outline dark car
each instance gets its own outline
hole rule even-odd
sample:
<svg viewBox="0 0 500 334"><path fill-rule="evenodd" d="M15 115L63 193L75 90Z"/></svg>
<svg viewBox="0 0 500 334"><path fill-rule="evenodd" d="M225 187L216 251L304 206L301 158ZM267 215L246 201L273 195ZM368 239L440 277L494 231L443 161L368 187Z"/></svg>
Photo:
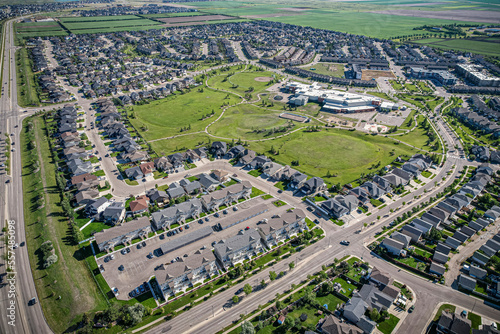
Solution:
<svg viewBox="0 0 500 334"><path fill-rule="evenodd" d="M142 248L140 244L138 244L137 247L137 249L141 249Z"/></svg>
<svg viewBox="0 0 500 334"><path fill-rule="evenodd" d="M146 247L146 243L144 240L142 243L143 248L144 247Z"/></svg>
<svg viewBox="0 0 500 334"><path fill-rule="evenodd" d="M342 245L346 245L346 246L350 245L350 242L345 240L343 240L339 243Z"/></svg>
<svg viewBox="0 0 500 334"><path fill-rule="evenodd" d="M235 293L235 295L237 295L243 292L244 291L243 288L238 289Z"/></svg>
<svg viewBox="0 0 500 334"><path fill-rule="evenodd" d="M414 311L415 307L413 304L409 309L408 312L411 313Z"/></svg>

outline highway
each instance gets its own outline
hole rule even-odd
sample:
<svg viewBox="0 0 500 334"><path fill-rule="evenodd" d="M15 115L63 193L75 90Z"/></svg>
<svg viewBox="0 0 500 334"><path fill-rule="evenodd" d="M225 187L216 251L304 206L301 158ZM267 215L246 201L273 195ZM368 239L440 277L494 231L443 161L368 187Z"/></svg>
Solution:
<svg viewBox="0 0 500 334"><path fill-rule="evenodd" d="M2 141L7 133L14 144L15 151L11 152L11 176L5 175L5 170L1 170L0 181L0 225L2 229L6 224L6 220L13 222L16 243L29 242L25 237L23 205L22 180L20 144L20 131L22 127L22 120L25 115L21 114L18 107L17 98L15 52L13 29L13 19L5 23L4 38L4 44L2 70L3 74L2 91L0 102L0 128ZM0 273L4 277L4 284L7 278L12 278L15 285L15 294L9 293L14 290L9 285L3 285L0 289L0 299L2 307L0 307L0 333L6 334L33 333L51 333L43 315L40 303L28 307L28 301L32 298L37 296L28 256L28 250L26 246L11 250L4 246L0 250L1 258L8 252L9 260L14 259L16 265L12 269L18 273L5 276L6 270L5 262L0 267ZM7 307L11 305L13 305L13 309L8 310ZM2 162L4 156L2 151Z"/></svg>

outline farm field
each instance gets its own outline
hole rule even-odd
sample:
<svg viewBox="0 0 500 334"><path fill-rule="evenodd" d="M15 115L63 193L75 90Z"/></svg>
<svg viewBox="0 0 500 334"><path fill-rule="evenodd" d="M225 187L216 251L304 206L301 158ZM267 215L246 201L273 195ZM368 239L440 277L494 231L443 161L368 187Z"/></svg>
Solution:
<svg viewBox="0 0 500 334"><path fill-rule="evenodd" d="M152 140L182 134L204 130L207 125L215 120L220 115L221 111L220 107L225 103L231 105L237 103L240 99L234 95L223 92L217 92L205 87L201 93L198 88L186 93L182 94L178 92L172 95L145 105L133 106L129 113L131 116L130 120L133 126L140 131L143 137L147 140ZM213 111L214 115L203 120L200 119L208 115ZM188 128L192 128L182 132L181 128Z"/></svg>
<svg viewBox="0 0 500 334"><path fill-rule="evenodd" d="M204 21L225 20L229 19L233 19L235 18L231 16L221 15L198 15L196 16L179 16L175 17L157 18L157 20L165 23L170 25L174 25L177 23L187 22Z"/></svg>
<svg viewBox="0 0 500 334"><path fill-rule="evenodd" d="M28 38L31 37L59 36L64 36L69 34L67 32L58 22L54 21L55 22L37 22L15 23L14 26L15 27L16 37Z"/></svg>
<svg viewBox="0 0 500 334"><path fill-rule="evenodd" d="M267 17L266 20L312 27L322 29L326 29L378 38L390 38L402 35L410 35L414 33L413 27L425 25L441 25L457 23L468 23L475 24L471 22L415 17L411 17L374 13L351 11L315 10L306 11L307 15L283 16Z"/></svg>
<svg viewBox="0 0 500 334"><path fill-rule="evenodd" d="M319 74L327 75L341 78L344 77L344 64L332 63L317 63L317 64L305 67L302 67L303 69L312 71ZM314 68L316 70L311 70Z"/></svg>
<svg viewBox="0 0 500 334"><path fill-rule="evenodd" d="M414 40L415 43L427 45L438 48L455 50L466 51L487 55L496 56L500 56L500 41L498 39L475 40L469 39L445 39L434 38L430 39Z"/></svg>
<svg viewBox="0 0 500 334"><path fill-rule="evenodd" d="M61 22L65 28L76 34L88 33L109 32L120 31L158 29L162 28L160 23L152 20L146 19L133 15L122 15L124 16L100 17L61 18Z"/></svg>
<svg viewBox="0 0 500 334"><path fill-rule="evenodd" d="M207 13L199 11L195 12L188 12L172 13L168 13L150 14L140 15L141 17L154 19L158 18L175 17L187 17L194 16L207 15Z"/></svg>

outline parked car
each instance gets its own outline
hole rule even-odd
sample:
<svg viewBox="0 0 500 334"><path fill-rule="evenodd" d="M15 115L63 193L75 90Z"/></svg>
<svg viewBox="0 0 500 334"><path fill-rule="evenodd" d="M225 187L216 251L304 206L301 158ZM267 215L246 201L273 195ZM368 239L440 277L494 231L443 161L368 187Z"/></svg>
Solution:
<svg viewBox="0 0 500 334"><path fill-rule="evenodd" d="M198 223L201 224L205 223L204 222L203 219L199 219Z"/></svg>
<svg viewBox="0 0 500 334"><path fill-rule="evenodd" d="M243 292L244 291L243 288L238 289L235 293L235 295L237 295Z"/></svg>
<svg viewBox="0 0 500 334"><path fill-rule="evenodd" d="M139 285L141 286L139 287L142 294L143 293L145 292L145 289L143 285Z"/></svg>
<svg viewBox="0 0 500 334"><path fill-rule="evenodd" d="M185 227L187 229L189 229L190 225L189 227L189 224L186 224Z"/></svg>
<svg viewBox="0 0 500 334"><path fill-rule="evenodd" d="M183 231L183 227L181 227L178 229L182 232Z"/></svg>
<svg viewBox="0 0 500 334"><path fill-rule="evenodd" d="M233 211L238 211L238 207L234 206L233 209Z"/></svg>
<svg viewBox="0 0 500 334"><path fill-rule="evenodd" d="M227 214L229 212L227 210L223 210L223 214Z"/></svg>
<svg viewBox="0 0 500 334"><path fill-rule="evenodd" d="M409 309L408 312L411 313L414 311L415 307L413 304Z"/></svg>
<svg viewBox="0 0 500 334"><path fill-rule="evenodd" d="M143 248L144 247L146 247L146 243L144 240L142 243Z"/></svg>

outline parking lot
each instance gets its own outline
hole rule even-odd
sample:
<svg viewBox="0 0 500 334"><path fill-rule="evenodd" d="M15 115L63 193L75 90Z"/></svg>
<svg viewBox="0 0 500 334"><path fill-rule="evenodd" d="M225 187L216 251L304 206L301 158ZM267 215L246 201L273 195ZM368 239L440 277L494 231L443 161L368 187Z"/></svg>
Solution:
<svg viewBox="0 0 500 334"><path fill-rule="evenodd" d="M105 260L108 256L102 257L97 260L98 265L104 268L102 274L110 287L117 287L120 294L117 298L123 300L129 299L129 293L151 277L160 274L154 270L162 264L170 264L173 259L191 254L200 249L213 249L212 244L223 239L227 239L237 234L240 230L248 228L256 228L259 221L265 218L269 219L274 215L283 213L291 207L287 205L277 207L273 204L274 198L265 200L260 196L236 205L239 209L235 212L231 207L227 209L227 214L219 213L220 217L216 218L212 215L181 225L183 231L171 236L166 236L169 231L165 232L145 241L146 246L142 246L143 241L128 247L130 253L121 250L113 252L114 260ZM165 243L207 226L214 226L219 224L224 227L229 226L220 231L215 231L210 235L164 255L159 256L158 249ZM263 213L257 214L263 210L268 210ZM152 258L147 256L152 252ZM240 223L230 226L239 221ZM190 226L186 230L186 225Z"/></svg>

